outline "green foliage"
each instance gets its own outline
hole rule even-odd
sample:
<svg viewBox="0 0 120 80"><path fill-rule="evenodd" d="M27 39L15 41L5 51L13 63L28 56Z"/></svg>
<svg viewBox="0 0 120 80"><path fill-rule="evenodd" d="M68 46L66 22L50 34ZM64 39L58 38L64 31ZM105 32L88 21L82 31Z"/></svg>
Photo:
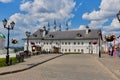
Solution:
<svg viewBox="0 0 120 80"><path fill-rule="evenodd" d="M5 58L0 58L0 67L2 67L6 65L5 60L6 62Z"/></svg>
<svg viewBox="0 0 120 80"><path fill-rule="evenodd" d="M6 66L6 58L0 58L0 67L2 67ZM16 59L16 57L12 57L8 60L11 61L12 59L12 65L13 65L17 63L18 63Z"/></svg>
<svg viewBox="0 0 120 80"><path fill-rule="evenodd" d="M63 53L66 54L82 54L78 52L65 52L67 53Z"/></svg>

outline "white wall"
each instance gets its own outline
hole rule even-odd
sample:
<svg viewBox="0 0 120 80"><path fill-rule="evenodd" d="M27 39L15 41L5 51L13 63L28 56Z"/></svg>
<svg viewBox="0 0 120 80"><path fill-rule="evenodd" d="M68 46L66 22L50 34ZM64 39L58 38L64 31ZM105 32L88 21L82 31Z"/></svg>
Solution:
<svg viewBox="0 0 120 80"><path fill-rule="evenodd" d="M0 40L0 50L4 49L5 44L5 40L6 39L2 38Z"/></svg>
<svg viewBox="0 0 120 80"><path fill-rule="evenodd" d="M29 40L29 50L32 51L31 45L32 46L30 43L31 41L36 43L34 44L37 45L42 46L42 50L51 51L53 51L53 48L51 47L55 46L60 48L60 52L64 52L62 53L69 52L81 52L83 49L83 53L87 53L91 52L92 49L93 51L93 53L97 53L98 55L99 49L98 44L94 45L92 44L90 47L89 42L93 40L42 40L44 41L38 40ZM24 46L24 50L28 49L27 48L26 49L27 45L25 40Z"/></svg>

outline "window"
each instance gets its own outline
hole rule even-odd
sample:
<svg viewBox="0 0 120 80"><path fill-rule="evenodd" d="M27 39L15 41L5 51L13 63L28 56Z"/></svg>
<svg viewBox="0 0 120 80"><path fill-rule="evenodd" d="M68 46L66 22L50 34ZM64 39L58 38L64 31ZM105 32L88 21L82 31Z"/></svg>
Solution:
<svg viewBox="0 0 120 80"><path fill-rule="evenodd" d="M70 45L70 42L67 43Z"/></svg>
<svg viewBox="0 0 120 80"><path fill-rule="evenodd" d="M32 35L35 37L37 37L37 35L35 34Z"/></svg>
<svg viewBox="0 0 120 80"><path fill-rule="evenodd" d="M58 43L59 42L56 42L56 46Z"/></svg>
<svg viewBox="0 0 120 80"><path fill-rule="evenodd" d="M83 45L84 43L85 42L80 43Z"/></svg>
<svg viewBox="0 0 120 80"><path fill-rule="evenodd" d="M69 51L70 52L71 52L70 48Z"/></svg>
<svg viewBox="0 0 120 80"><path fill-rule="evenodd" d="M76 45L76 42L74 42L74 45Z"/></svg>
<svg viewBox="0 0 120 80"><path fill-rule="evenodd" d="M78 37L82 37L82 34L78 33L75 35Z"/></svg>
<svg viewBox="0 0 120 80"><path fill-rule="evenodd" d="M85 50L81 49L81 53L84 53L84 51Z"/></svg>
<svg viewBox="0 0 120 80"><path fill-rule="evenodd" d="M78 46L80 43L81 42L78 42Z"/></svg>
<svg viewBox="0 0 120 80"><path fill-rule="evenodd" d="M76 52L76 49L74 49L74 52Z"/></svg>
<svg viewBox="0 0 120 80"><path fill-rule="evenodd" d="M38 42L35 43L38 44Z"/></svg>
<svg viewBox="0 0 120 80"><path fill-rule="evenodd" d="M67 52L67 49L65 49L65 52Z"/></svg>
<svg viewBox="0 0 120 80"><path fill-rule="evenodd" d="M65 42L65 45L67 45L67 42Z"/></svg>
<svg viewBox="0 0 120 80"><path fill-rule="evenodd" d="M61 43L64 45L64 42Z"/></svg>
<svg viewBox="0 0 120 80"><path fill-rule="evenodd" d="M80 49L78 49L78 52L80 52Z"/></svg>

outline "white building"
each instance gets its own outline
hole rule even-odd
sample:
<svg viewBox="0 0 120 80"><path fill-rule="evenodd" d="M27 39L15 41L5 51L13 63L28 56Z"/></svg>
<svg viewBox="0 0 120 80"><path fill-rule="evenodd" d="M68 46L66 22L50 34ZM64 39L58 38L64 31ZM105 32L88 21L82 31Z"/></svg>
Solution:
<svg viewBox="0 0 120 80"><path fill-rule="evenodd" d="M5 37L1 32L0 34L0 50L3 50L5 45Z"/></svg>
<svg viewBox="0 0 120 80"><path fill-rule="evenodd" d="M44 29L39 29L35 32L29 37L29 51L33 52L34 51L39 51L54 52L58 53L59 52L65 53L69 52L72 53L70 52L81 53L97 53L97 54L99 53L99 49L101 49L102 37L102 35L98 33L101 33L101 30L95 29L90 29L88 28L84 30L72 30L62 31L58 31L50 32ZM23 39L24 41L24 50L27 50L27 38Z"/></svg>
<svg viewBox="0 0 120 80"><path fill-rule="evenodd" d="M4 34L0 33L0 54L6 53L4 51L5 42L5 38Z"/></svg>

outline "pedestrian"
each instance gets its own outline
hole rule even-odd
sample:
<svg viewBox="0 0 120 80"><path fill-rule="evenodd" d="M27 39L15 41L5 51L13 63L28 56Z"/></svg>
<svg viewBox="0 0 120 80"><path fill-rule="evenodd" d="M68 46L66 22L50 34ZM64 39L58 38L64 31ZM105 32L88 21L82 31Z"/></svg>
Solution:
<svg viewBox="0 0 120 80"><path fill-rule="evenodd" d="M114 48L110 47L110 55L113 56L113 49Z"/></svg>

